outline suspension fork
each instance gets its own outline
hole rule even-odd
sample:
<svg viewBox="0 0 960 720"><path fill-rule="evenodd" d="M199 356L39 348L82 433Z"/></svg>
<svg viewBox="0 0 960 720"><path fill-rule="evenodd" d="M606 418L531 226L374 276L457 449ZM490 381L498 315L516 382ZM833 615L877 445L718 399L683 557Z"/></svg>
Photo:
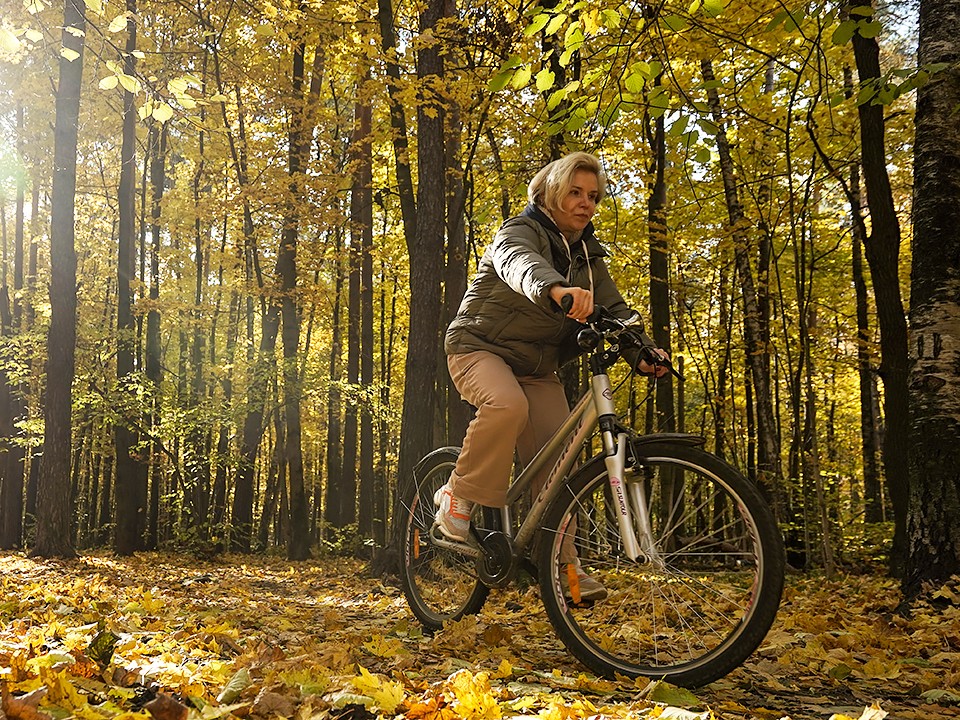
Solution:
<svg viewBox="0 0 960 720"><path fill-rule="evenodd" d="M625 482L626 466L626 450L628 446L628 437L626 433L615 433L616 419L609 379L606 374L596 374L592 379L592 387L599 414L598 423L600 427L604 451L604 460L617 517L621 540L626 556L632 561L656 562L659 556L654 542L645 488L642 483L629 483Z"/></svg>
<svg viewBox="0 0 960 720"><path fill-rule="evenodd" d="M625 475L627 437L625 433L615 434L616 415L609 378L605 372L594 373L591 381L591 386L598 413L598 420L604 452L604 459L620 532L625 554L632 561L637 561L641 556L641 549L633 526L632 513L624 479Z"/></svg>

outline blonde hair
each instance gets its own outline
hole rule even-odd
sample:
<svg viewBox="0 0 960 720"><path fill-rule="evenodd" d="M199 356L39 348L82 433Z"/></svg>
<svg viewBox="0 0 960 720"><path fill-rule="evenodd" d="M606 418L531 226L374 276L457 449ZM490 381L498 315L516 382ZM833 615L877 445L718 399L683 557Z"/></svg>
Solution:
<svg viewBox="0 0 960 720"><path fill-rule="evenodd" d="M584 152L574 152L550 163L537 172L528 185L528 199L530 203L541 206L552 212L560 209L562 200L568 193L573 184L575 174L582 170L594 173L598 181L598 201L604 198L607 182L601 163L594 155Z"/></svg>

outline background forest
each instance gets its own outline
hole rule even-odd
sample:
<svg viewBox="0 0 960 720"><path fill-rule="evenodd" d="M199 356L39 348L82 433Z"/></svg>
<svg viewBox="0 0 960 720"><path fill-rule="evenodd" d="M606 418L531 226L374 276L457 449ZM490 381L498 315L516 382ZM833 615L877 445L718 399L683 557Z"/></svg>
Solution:
<svg viewBox="0 0 960 720"><path fill-rule="evenodd" d="M365 553L386 545L397 482L429 448L461 440L467 411L447 382L440 338L480 254L502 220L523 209L526 183L543 164L572 148L600 155L613 186L595 221L617 283L687 378L684 384L627 378L620 402L639 428L692 431L763 486L774 502L795 567L831 567L852 560L864 543L887 547L906 532L906 297L911 263L909 246L915 89L945 67L917 66L912 7L770 0L463 2L327 2L323 0L68 0L62 8L41 0L5 0L0 26L0 443L0 547L68 555L81 548L110 545L122 554L158 547L282 551L297 560L322 547Z"/></svg>

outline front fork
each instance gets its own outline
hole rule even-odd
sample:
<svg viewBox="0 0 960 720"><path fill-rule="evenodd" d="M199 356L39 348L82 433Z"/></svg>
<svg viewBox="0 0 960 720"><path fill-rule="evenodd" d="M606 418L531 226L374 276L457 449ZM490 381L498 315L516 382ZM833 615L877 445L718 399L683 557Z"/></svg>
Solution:
<svg viewBox="0 0 960 720"><path fill-rule="evenodd" d="M605 374L593 377L593 389L599 412L599 422L604 450L604 460L617 517L621 540L626 556L633 562L658 563L659 553L654 542L645 484L641 482L625 482L628 437L626 433L615 433L615 416L608 378Z"/></svg>

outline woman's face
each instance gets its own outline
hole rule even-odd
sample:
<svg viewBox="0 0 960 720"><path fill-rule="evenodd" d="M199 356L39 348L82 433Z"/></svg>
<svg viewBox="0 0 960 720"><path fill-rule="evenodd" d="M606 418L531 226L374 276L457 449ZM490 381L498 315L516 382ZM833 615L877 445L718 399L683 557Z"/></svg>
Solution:
<svg viewBox="0 0 960 720"><path fill-rule="evenodd" d="M599 185L597 175L589 170L579 170L574 173L573 183L565 197L561 199L560 208L553 213L553 218L559 230L566 236L583 230L591 220L595 212L599 197Z"/></svg>

